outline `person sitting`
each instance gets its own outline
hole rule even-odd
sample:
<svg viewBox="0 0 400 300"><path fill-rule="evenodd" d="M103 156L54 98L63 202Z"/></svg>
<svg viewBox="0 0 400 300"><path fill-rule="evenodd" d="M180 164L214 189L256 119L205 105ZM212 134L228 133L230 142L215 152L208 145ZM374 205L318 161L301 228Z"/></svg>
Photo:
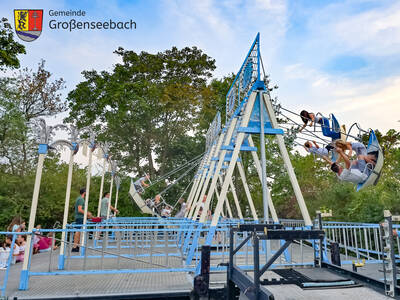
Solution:
<svg viewBox="0 0 400 300"><path fill-rule="evenodd" d="M373 153L369 154L367 154L367 150L364 144L363 144L359 142L345 142L341 140L337 140L336 139L335 144L336 149L340 148L346 154L348 158L351 158L353 151L356 153L357 157L358 160L363 159L368 163L375 164L376 160L376 158L374 154ZM348 155L345 151L349 151Z"/></svg>
<svg viewBox="0 0 400 300"><path fill-rule="evenodd" d="M6 270L8 264L8 260L10 252L10 248L7 245L5 241L1 241L0 244L0 270Z"/></svg>
<svg viewBox="0 0 400 300"><path fill-rule="evenodd" d="M19 248L19 253L17 257L16 258L16 262L23 262L24 260L25 249L26 243L26 235L19 235L16 242L18 244Z"/></svg>
<svg viewBox="0 0 400 300"><path fill-rule="evenodd" d="M48 252L51 251L53 243L53 232L49 232L46 236L41 237L39 241L39 251L40 253L44 252ZM55 250L59 247L56 245L55 245L53 246L53 250Z"/></svg>
<svg viewBox="0 0 400 300"><path fill-rule="evenodd" d="M333 139L339 139L340 137L340 128L331 128L329 123L329 119L325 117L321 116L317 116L313 113L302 110L300 114L300 116L304 124L299 130L300 133L307 125L311 127L313 124L317 124L317 123L321 125L322 132L324 136L329 137Z"/></svg>
<svg viewBox="0 0 400 300"><path fill-rule="evenodd" d="M322 148L314 141L312 141L314 145L314 147L309 140L304 143L304 147L307 152L315 154L323 158L328 156L329 155L329 151L331 151L334 147L330 145L325 146L327 147Z"/></svg>
<svg viewBox="0 0 400 300"><path fill-rule="evenodd" d="M354 161L350 161L346 154L345 154L341 148L337 148L337 151L341 158L344 160L346 168L341 167L340 164L331 162L331 170L336 173L339 179L343 181L351 182L356 184L364 182L367 179L371 172L371 169L367 167L367 162L363 159L356 160Z"/></svg>
<svg viewBox="0 0 400 300"><path fill-rule="evenodd" d="M10 248L10 252L12 252L12 259L11 263L14 264L16 263L16 260L20 253L20 249L16 239L14 244L14 248L12 249L11 250L12 240L12 236L10 235L6 237L6 248L7 246L9 250Z"/></svg>
<svg viewBox="0 0 400 300"><path fill-rule="evenodd" d="M146 207L147 205L150 209L151 208L154 206L154 203L152 199L149 198L145 200Z"/></svg>
<svg viewBox="0 0 400 300"><path fill-rule="evenodd" d="M153 204L153 210L156 214L160 214L162 212L160 212L161 196L162 195L158 194L154 197Z"/></svg>
<svg viewBox="0 0 400 300"><path fill-rule="evenodd" d="M145 176L140 178L134 182L134 186L136 190L139 194L142 194L144 192L144 188L149 187L149 183L148 185L145 181L147 181L151 178L150 177L147 173Z"/></svg>
<svg viewBox="0 0 400 300"><path fill-rule="evenodd" d="M304 110L302 110L300 114L300 116L304 124L299 130L300 133L307 125L311 127L312 127L313 123L317 123L319 120L319 118L316 118L315 114L310 112L310 113Z"/></svg>
<svg viewBox="0 0 400 300"><path fill-rule="evenodd" d="M34 232L33 239L33 254L35 254L39 253L39 243L41 236L40 232L41 228L41 225L39 224L35 227L36 231Z"/></svg>
<svg viewBox="0 0 400 300"><path fill-rule="evenodd" d="M172 208L170 205L166 205L162 210L161 213L161 217L166 218L171 216L171 212Z"/></svg>

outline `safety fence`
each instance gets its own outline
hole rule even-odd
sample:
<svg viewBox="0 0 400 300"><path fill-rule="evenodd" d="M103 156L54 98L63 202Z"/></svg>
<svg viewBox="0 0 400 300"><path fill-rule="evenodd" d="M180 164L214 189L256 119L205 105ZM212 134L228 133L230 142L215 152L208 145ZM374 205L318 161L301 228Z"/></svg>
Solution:
<svg viewBox="0 0 400 300"><path fill-rule="evenodd" d="M3 276L1 276L2 280L0 280L0 289L1 293L0 296L3 297L5 296L9 275L10 269L12 265L16 263L17 256L14 250L16 245L16 241L20 235L24 235L27 233L21 232L0 232L0 266L1 272L5 272ZM17 255L20 255L19 251Z"/></svg>
<svg viewBox="0 0 400 300"><path fill-rule="evenodd" d="M207 239L210 232L210 222L200 224L196 221L184 219L147 217L149 218L116 218L100 223L89 223L83 226L71 224L65 229L42 229L39 234L44 236L51 232L55 238L47 254L41 254L42 260L46 263L32 264L33 242L32 244L27 269L22 271L19 289L28 289L29 277L35 276L135 273L178 272L199 272L202 245L208 243L211 248L211 270L224 270L229 259L230 239L229 228L252 223L248 220L221 220L211 238ZM368 224L341 222L323 222L325 237L322 243L313 240L295 239L282 252L278 253L285 243L284 239L264 240L260 241L260 263L265 263L273 256L279 254L269 268L283 268L315 265L315 256L322 252L323 259L330 262L330 254L333 242L338 244L342 254L342 264L347 264L362 260L368 263L381 263L384 256L381 243L381 232L379 224ZM254 250L251 240L252 233L247 231L235 231L232 236L232 244L240 249L234 256L235 265L243 269L252 269ZM311 229L298 220L281 220L282 230L293 231L302 231ZM11 252L9 252L1 286L2 296L5 292L12 258ZM13 249L18 234L35 235L38 231L19 233L0 232L0 239L10 234ZM78 231L83 242L78 253L73 251L74 237ZM399 245L399 237L393 238L396 245L396 258L400 260ZM60 242L61 232L65 232L66 239ZM54 250L56 244L63 247L62 251Z"/></svg>
<svg viewBox="0 0 400 300"><path fill-rule="evenodd" d="M342 255L344 255L344 260L341 261L342 264L352 264L355 260L359 261L363 261L366 263L382 263L383 250L382 243L382 236L383 234L379 224L341 222L323 222L323 227L326 233L326 239L327 249L333 243L338 243L341 250ZM395 253L396 259L400 259L400 242L399 238L396 234L394 237ZM393 225L393 229L399 229L400 225Z"/></svg>

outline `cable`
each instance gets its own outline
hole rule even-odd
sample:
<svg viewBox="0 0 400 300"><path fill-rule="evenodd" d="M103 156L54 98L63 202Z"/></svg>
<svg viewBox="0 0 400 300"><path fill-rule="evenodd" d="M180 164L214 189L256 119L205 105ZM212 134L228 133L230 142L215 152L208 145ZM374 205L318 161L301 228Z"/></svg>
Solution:
<svg viewBox="0 0 400 300"><path fill-rule="evenodd" d="M307 133L301 132L297 132L296 134L296 138L301 138L297 135L301 134L305 136L312 137L316 137L313 135L311 135ZM318 138L321 139L324 143L329 144L332 142L326 140L322 138ZM289 130L292 128L283 127L282 125L278 125L283 129ZM309 140L311 139L306 139Z"/></svg>
<svg viewBox="0 0 400 300"><path fill-rule="evenodd" d="M179 201L179 199L181 199L188 189L189 187L193 182L195 178L195 177L194 175L192 179L186 187L184 191L182 193L178 199L175 203L173 207L173 209L175 208Z"/></svg>
<svg viewBox="0 0 400 300"><path fill-rule="evenodd" d="M194 163L193 164L192 166L181 175L172 183L168 185L165 189L158 193L162 199L159 204L153 206L156 208L163 204L165 205L169 205L162 196L162 194L163 194L176 184L186 175L195 167L200 163L201 159L198 159L198 161ZM174 206L175 207L176 203Z"/></svg>
<svg viewBox="0 0 400 300"><path fill-rule="evenodd" d="M351 135L348 133L340 133L348 137L351 137L355 139L356 140L360 141L361 139L358 137ZM281 109L293 114L297 116L299 116L299 114L290 110L287 109L281 106L279 106ZM365 133L367 133L368 132L364 130L359 127L358 123L354 123L357 124L357 128L361 131ZM330 128L330 126L326 126L321 124L320 123L321 127ZM293 122L300 126L301 125L295 122L296 121L291 120ZM311 121L314 121L309 118L304 118ZM284 116L286 116L282 114L282 113L280 114ZM351 127L352 127L355 125L353 124ZM350 133L350 130L349 131Z"/></svg>
<svg viewBox="0 0 400 300"><path fill-rule="evenodd" d="M306 128L304 129L311 134L313 136L325 142L326 142L326 140L322 138L315 134L311 131ZM285 117L289 120L295 123L296 123L296 122L292 120L292 119L281 113L281 115ZM297 124L299 125L298 122Z"/></svg>
<svg viewBox="0 0 400 300"><path fill-rule="evenodd" d="M167 186L164 190L159 193L161 195L165 193L167 191L173 186L177 183L188 173L201 162L200 161L199 159L196 163L194 163L192 167L187 170L179 177L172 183Z"/></svg>
<svg viewBox="0 0 400 300"><path fill-rule="evenodd" d="M152 183L151 185L153 185L167 178L171 175L175 173L184 168L191 163L196 160L201 156L203 156L205 152L203 152L203 153L188 161L182 165L165 174Z"/></svg>
<svg viewBox="0 0 400 300"><path fill-rule="evenodd" d="M188 161L184 164L176 168L160 177L156 180L152 182L151 183L148 187L143 188L144 190L149 188L157 184L162 181L163 181L167 178L183 169L184 169L189 166L190 166L190 164L198 159L206 153L204 151L203 153Z"/></svg>

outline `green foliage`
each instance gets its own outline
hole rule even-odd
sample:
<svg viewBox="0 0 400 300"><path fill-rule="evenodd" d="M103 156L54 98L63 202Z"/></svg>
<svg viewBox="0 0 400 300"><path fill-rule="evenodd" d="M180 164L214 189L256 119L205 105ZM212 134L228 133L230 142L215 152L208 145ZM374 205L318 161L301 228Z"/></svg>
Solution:
<svg viewBox="0 0 400 300"><path fill-rule="evenodd" d="M116 64L111 72L83 71L85 80L77 85L75 89L68 94L71 112L68 121L81 126L96 124L96 132L99 140L106 140L111 143L110 151L114 160L118 161L120 170L137 173L139 177L146 171L153 179L164 174L204 151L203 138L199 133L204 129L205 124L199 122L206 113L204 108L215 102L215 98L220 97L207 83L216 62L196 47L179 49L174 48L154 54L143 52L138 53L120 48L114 52L122 59L122 63ZM191 172L183 182L187 184L195 172ZM164 181L157 186L160 190L167 185ZM213 81L215 89L219 89L217 81ZM171 181L181 174L177 174Z"/></svg>
<svg viewBox="0 0 400 300"><path fill-rule="evenodd" d="M57 221L62 223L65 203L66 184L68 171L68 165L60 162L56 155L51 154L46 158L43 172L36 219L36 224L40 224L45 228L51 228ZM0 214L0 231L5 230L14 215L21 215L24 220L28 220L29 216L31 199L35 178L35 172L32 170L23 177L0 172ZM75 200L79 195L79 189L86 186L86 170L78 168L78 165L74 165L69 210L69 222L74 222L74 206ZM131 216L140 215L137 210L132 204L128 193L130 182L129 178L123 178L119 194L118 207L120 211L120 216ZM100 187L100 176L93 176L91 184L89 204L89 210L95 215L97 215ZM104 190L109 190L110 186L110 179L107 175L105 178ZM113 198L113 205L115 200L115 187L114 185Z"/></svg>
<svg viewBox="0 0 400 300"><path fill-rule="evenodd" d="M10 24L6 18L2 18L0 21L0 71L4 71L7 68L19 68L20 64L18 57L19 54L26 54L24 45L19 43L14 40L14 34Z"/></svg>
<svg viewBox="0 0 400 300"><path fill-rule="evenodd" d="M45 69L45 61L41 60L36 71L26 68L22 69L11 77L0 79L0 150L1 156L5 159L1 163L1 169L6 172L10 172L22 176L28 171L34 167L33 163L36 153L36 142L32 130L32 121L40 117L53 116L66 110L65 101L61 97L60 91L64 88L65 81L62 78L53 80L51 73Z"/></svg>

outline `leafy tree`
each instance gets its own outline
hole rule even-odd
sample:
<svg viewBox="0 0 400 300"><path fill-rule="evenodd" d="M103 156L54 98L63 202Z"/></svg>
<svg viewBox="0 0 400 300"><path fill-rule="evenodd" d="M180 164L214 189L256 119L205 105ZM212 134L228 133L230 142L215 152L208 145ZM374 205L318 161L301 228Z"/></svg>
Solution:
<svg viewBox="0 0 400 300"><path fill-rule="evenodd" d="M7 67L12 68L19 68L20 64L18 57L19 54L26 54L24 45L19 43L14 40L14 34L10 24L6 18L2 18L0 21L0 71L4 71Z"/></svg>
<svg viewBox="0 0 400 300"><path fill-rule="evenodd" d="M43 59L38 65L37 72L26 68L9 78L0 79L0 151L2 155L6 159L3 163L3 169L18 175L23 176L28 168L32 167L32 164L35 153L34 148L36 142L32 134L31 129L32 121L37 118L42 117L53 116L66 110L65 100L62 99L60 91L64 88L65 81L62 78L53 80L51 73L45 69L45 62Z"/></svg>
<svg viewBox="0 0 400 300"><path fill-rule="evenodd" d="M161 176L190 158L202 152L197 146L202 139L197 136L193 138L198 129L196 124L202 107L214 100L214 95L207 85L207 81L211 76L211 71L215 69L215 61L209 57L196 47L179 49L174 48L154 54L144 52L138 53L120 48L114 52L121 57L122 62L115 65L112 72L83 71L85 80L77 85L76 89L70 92L68 96L71 111L68 121L73 122L80 126L94 124L99 137L112 143L111 151L115 160L120 162L125 171L141 173L148 172L153 178L156 174Z"/></svg>

